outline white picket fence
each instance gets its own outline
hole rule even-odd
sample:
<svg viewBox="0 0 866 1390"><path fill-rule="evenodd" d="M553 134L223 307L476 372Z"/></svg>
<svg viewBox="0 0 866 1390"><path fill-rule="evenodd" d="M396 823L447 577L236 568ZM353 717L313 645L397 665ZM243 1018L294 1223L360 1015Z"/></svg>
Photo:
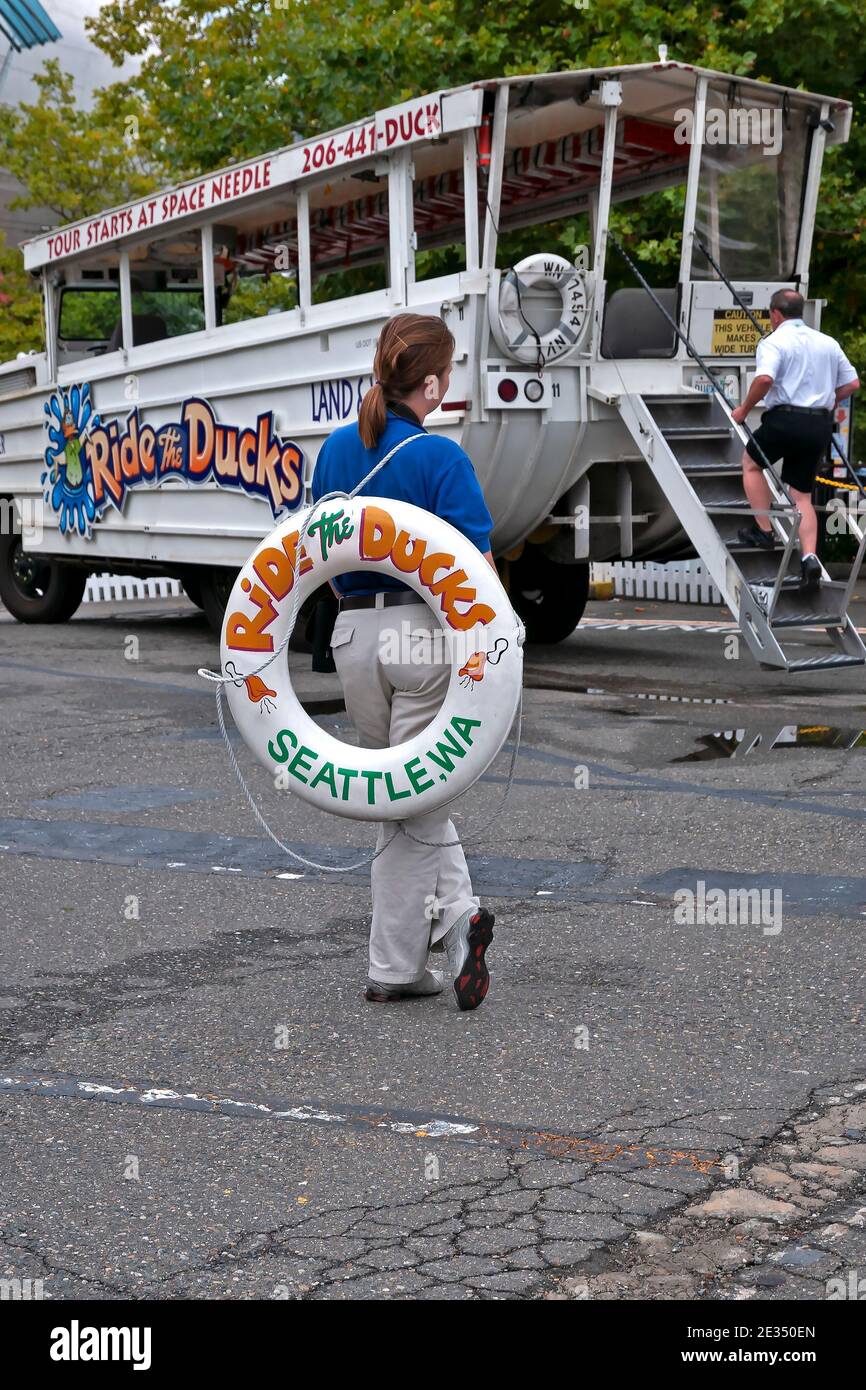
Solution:
<svg viewBox="0 0 866 1390"><path fill-rule="evenodd" d="M593 564L591 568L592 579L596 581L613 581L615 594L622 597L666 600L684 603L721 604L722 598L702 563L697 560L663 563L645 562L614 562Z"/></svg>
<svg viewBox="0 0 866 1390"><path fill-rule="evenodd" d="M90 577L87 582L83 602L118 601L134 599L148 599L180 596L183 591L179 580L161 577L143 579L130 576L108 575L103 574Z"/></svg>
<svg viewBox="0 0 866 1390"><path fill-rule="evenodd" d="M721 604L721 596L700 561L693 560L663 564L623 562L599 563L592 565L592 578L596 581L613 581L615 595L623 597L668 600L684 603ZM98 575L88 579L83 602L115 601L177 597L183 593L180 581L163 577L142 579L130 576Z"/></svg>

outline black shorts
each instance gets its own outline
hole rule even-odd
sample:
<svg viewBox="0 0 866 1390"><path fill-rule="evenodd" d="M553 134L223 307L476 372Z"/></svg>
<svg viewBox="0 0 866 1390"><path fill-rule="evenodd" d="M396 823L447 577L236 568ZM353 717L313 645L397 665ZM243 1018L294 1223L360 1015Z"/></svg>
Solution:
<svg viewBox="0 0 866 1390"><path fill-rule="evenodd" d="M781 457L783 461L781 476L783 481L797 491L811 494L818 469L825 461L833 430L833 414L829 411L817 414L779 406L765 410L761 424L747 444L746 452L761 468L774 463ZM764 458L757 452L756 444L760 446Z"/></svg>

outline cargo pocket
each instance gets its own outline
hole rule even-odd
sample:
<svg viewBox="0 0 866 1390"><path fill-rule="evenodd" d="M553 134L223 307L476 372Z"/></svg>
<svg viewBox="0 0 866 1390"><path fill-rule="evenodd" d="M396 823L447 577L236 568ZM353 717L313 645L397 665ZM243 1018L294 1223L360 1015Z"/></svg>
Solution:
<svg viewBox="0 0 866 1390"><path fill-rule="evenodd" d="M347 645L351 640L354 634L355 629L353 624L349 623L342 623L338 618L331 636L330 645L332 652Z"/></svg>
<svg viewBox="0 0 866 1390"><path fill-rule="evenodd" d="M331 637L330 648L333 660L338 674L351 660L354 649L351 642L355 632L355 627L353 623L343 621L339 615Z"/></svg>

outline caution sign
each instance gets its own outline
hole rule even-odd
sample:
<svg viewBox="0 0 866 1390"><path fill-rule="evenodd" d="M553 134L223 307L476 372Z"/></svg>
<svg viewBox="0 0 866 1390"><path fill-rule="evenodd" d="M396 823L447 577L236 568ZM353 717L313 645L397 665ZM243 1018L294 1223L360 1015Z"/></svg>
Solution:
<svg viewBox="0 0 866 1390"><path fill-rule="evenodd" d="M716 355L750 355L754 352L759 336L753 324L744 311L738 308L731 309L717 309L713 311L713 326L710 353ZM761 326L763 332L769 332L771 328L769 310L755 310L752 315Z"/></svg>

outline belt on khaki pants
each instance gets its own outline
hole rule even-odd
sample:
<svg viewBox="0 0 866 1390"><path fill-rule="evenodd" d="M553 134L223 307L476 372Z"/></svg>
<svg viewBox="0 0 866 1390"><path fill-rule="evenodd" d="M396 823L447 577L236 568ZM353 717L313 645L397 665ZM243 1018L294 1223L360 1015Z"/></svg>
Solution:
<svg viewBox="0 0 866 1390"><path fill-rule="evenodd" d="M380 609L411 604L423 604L424 600L418 595L413 592L403 591L380 591L376 593L343 598L339 599L339 611L346 611L360 609Z"/></svg>

